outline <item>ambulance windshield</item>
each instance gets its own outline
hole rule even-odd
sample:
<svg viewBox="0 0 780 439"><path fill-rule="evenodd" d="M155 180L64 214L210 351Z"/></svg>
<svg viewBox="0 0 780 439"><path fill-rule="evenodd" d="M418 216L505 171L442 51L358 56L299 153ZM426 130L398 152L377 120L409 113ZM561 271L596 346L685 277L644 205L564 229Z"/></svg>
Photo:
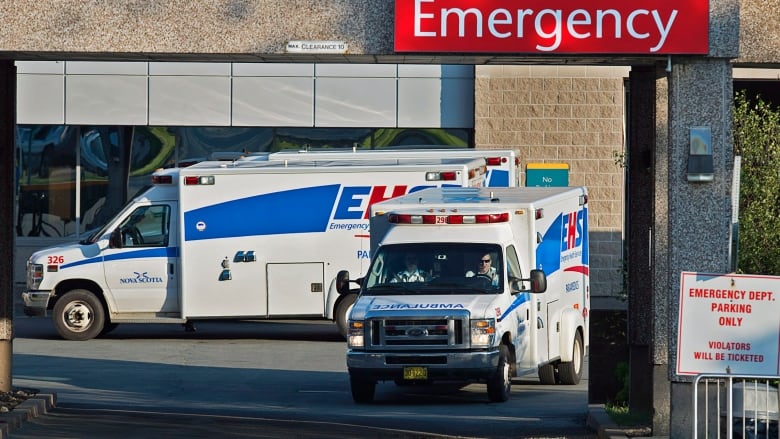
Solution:
<svg viewBox="0 0 780 439"><path fill-rule="evenodd" d="M482 292L487 294L498 293L503 287L504 265L501 247L496 244L470 243L416 243L387 245L379 248L364 282L364 294L374 295L389 294L452 294Z"/></svg>

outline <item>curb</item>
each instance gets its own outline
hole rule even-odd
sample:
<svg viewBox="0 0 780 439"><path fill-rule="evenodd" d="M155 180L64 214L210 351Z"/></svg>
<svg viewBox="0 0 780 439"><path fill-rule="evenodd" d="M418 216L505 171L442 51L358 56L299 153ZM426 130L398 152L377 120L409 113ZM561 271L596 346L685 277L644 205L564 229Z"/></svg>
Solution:
<svg viewBox="0 0 780 439"><path fill-rule="evenodd" d="M588 409L588 414L586 423L589 428L596 432L599 439L627 439L628 437L611 419L605 410L603 405L593 404L589 404Z"/></svg>
<svg viewBox="0 0 780 439"><path fill-rule="evenodd" d="M56 406L56 394L36 394L18 405L12 410L7 413L0 414L0 439L5 439L9 437L12 432L21 427L24 422L47 413Z"/></svg>

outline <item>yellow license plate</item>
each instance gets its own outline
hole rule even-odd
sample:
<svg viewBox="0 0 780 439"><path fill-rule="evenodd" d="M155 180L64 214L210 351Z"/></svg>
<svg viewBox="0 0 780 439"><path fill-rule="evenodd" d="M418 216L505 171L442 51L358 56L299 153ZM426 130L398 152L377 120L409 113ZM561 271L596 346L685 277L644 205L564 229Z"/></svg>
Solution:
<svg viewBox="0 0 780 439"><path fill-rule="evenodd" d="M424 380L428 379L428 371L426 367L413 366L415 367L404 367L403 372L403 378L406 380Z"/></svg>

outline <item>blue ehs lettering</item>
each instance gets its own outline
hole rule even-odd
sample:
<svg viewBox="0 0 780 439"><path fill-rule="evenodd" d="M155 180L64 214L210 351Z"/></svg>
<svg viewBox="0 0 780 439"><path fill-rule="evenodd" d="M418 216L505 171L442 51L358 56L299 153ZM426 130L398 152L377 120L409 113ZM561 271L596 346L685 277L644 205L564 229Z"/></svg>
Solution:
<svg viewBox="0 0 780 439"><path fill-rule="evenodd" d="M360 198L356 198L356 195L370 195L371 187L366 186L362 187L344 187L337 206L333 220L349 220L362 219L364 213L361 207L363 200Z"/></svg>

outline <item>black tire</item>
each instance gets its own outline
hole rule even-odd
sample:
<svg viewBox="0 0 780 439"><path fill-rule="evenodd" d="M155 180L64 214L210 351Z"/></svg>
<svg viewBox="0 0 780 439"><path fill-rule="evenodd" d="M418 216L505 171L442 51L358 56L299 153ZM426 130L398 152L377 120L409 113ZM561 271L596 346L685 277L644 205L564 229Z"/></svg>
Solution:
<svg viewBox="0 0 780 439"><path fill-rule="evenodd" d="M105 323L105 311L101 302L94 294L89 291L81 289L76 289L65 294L57 300L53 309L53 322L56 330L61 337L68 340L82 341L95 338L103 331Z"/></svg>
<svg viewBox="0 0 780 439"><path fill-rule="evenodd" d="M562 384L571 385L575 385L579 383L582 375L584 352L584 346L582 336L579 332L577 332L574 339L572 355L572 362L561 362L558 367L559 375L559 379Z"/></svg>
<svg viewBox="0 0 780 439"><path fill-rule="evenodd" d="M509 356L509 348L504 344L499 345L499 361L495 373L488 378L487 387L488 397L491 402L506 402L509 398L511 386Z"/></svg>
<svg viewBox="0 0 780 439"><path fill-rule="evenodd" d="M355 403L368 403L372 401L375 395L376 381L363 378L357 378L350 375L350 384L352 397Z"/></svg>
<svg viewBox="0 0 780 439"><path fill-rule="evenodd" d="M538 373L541 384L550 385L556 384L555 367L552 363L548 363L538 368Z"/></svg>
<svg viewBox="0 0 780 439"><path fill-rule="evenodd" d="M336 308L335 315L335 319L340 333L346 340L348 329L348 320L349 314L357 298L357 294L350 293L342 297Z"/></svg>

